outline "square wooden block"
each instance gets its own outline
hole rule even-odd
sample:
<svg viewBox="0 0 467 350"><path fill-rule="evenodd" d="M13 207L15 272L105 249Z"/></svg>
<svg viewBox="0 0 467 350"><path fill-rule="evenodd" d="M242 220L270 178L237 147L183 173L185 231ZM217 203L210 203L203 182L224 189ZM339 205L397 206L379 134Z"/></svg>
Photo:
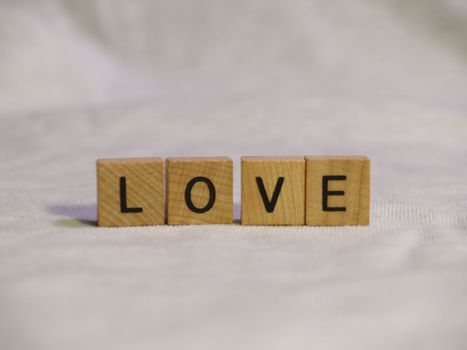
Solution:
<svg viewBox="0 0 467 350"><path fill-rule="evenodd" d="M189 224L233 224L233 161L226 157L187 157L183 158L167 158L168 224L172 225Z"/></svg>
<svg viewBox="0 0 467 350"><path fill-rule="evenodd" d="M306 225L327 226L362 225L369 225L370 219L370 161L367 157L359 156L345 156L340 157L306 157Z"/></svg>
<svg viewBox="0 0 467 350"><path fill-rule="evenodd" d="M106 227L133 226L160 225L165 223L164 171L164 161L160 158L128 158L124 159L101 159L97 161L98 211L98 225Z"/></svg>
<svg viewBox="0 0 467 350"><path fill-rule="evenodd" d="M304 225L305 221L305 162L304 157L242 157L242 225Z"/></svg>

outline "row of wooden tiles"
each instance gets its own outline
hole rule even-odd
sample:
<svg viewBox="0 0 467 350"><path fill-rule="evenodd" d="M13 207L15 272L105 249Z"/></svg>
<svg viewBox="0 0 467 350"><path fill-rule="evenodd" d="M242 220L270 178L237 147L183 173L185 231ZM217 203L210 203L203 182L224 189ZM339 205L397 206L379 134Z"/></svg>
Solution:
<svg viewBox="0 0 467 350"><path fill-rule="evenodd" d="M226 157L184 157L166 159L152 158L101 159L97 161L98 205L98 225L106 227L157 225L212 224L233 224L233 161ZM368 225L370 220L370 159L361 156L323 157L241 157L241 184L242 188L241 209L241 224L246 225L310 225L317 226Z"/></svg>

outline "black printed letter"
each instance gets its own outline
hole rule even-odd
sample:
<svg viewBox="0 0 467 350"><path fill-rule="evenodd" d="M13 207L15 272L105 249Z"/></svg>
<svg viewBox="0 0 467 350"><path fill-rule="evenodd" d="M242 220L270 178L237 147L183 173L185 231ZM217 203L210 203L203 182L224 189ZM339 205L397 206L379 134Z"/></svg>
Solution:
<svg viewBox="0 0 467 350"><path fill-rule="evenodd" d="M121 213L138 213L143 211L143 208L138 207L128 208L127 206L126 185L126 177L120 177L120 203Z"/></svg>
<svg viewBox="0 0 467 350"><path fill-rule="evenodd" d="M210 210L214 205L216 197L216 191L212 181L205 177L195 177L189 181L186 187L185 192L185 200L186 204L190 210L196 213L204 213ZM198 182L203 182L207 185L209 192L209 200L205 207L199 208L195 207L191 199L191 193L193 186Z"/></svg>
<svg viewBox="0 0 467 350"><path fill-rule="evenodd" d="M256 179L257 185L261 195L265 208L268 213L272 213L274 210L284 181L284 177L279 177L274 190L271 200L269 200L263 181L261 177L256 177Z"/></svg>
<svg viewBox="0 0 467 350"><path fill-rule="evenodd" d="M322 183L322 210L325 211L331 212L338 211L346 211L346 207L328 207L328 196L342 196L346 193L343 191L329 191L328 188L328 182L331 181L342 181L346 180L346 176L323 176Z"/></svg>

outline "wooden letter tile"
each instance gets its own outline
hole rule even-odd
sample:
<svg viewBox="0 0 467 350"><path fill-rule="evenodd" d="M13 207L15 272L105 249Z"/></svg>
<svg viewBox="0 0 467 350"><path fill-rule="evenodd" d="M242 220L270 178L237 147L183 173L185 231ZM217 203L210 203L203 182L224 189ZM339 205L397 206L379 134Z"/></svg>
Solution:
<svg viewBox="0 0 467 350"><path fill-rule="evenodd" d="M231 159L226 157L189 157L185 158L167 158L168 196L168 224L172 225L189 224L233 224L233 163Z"/></svg>
<svg viewBox="0 0 467 350"><path fill-rule="evenodd" d="M364 225L369 225L370 219L370 161L367 157L354 156L350 157L306 157L306 225L325 226Z"/></svg>
<svg viewBox="0 0 467 350"><path fill-rule="evenodd" d="M305 162L304 157L242 157L242 225L304 225L305 219Z"/></svg>
<svg viewBox="0 0 467 350"><path fill-rule="evenodd" d="M106 227L131 226L160 225L165 223L164 173L164 164L162 158L129 158L125 159L101 159L97 161L98 213L98 225Z"/></svg>

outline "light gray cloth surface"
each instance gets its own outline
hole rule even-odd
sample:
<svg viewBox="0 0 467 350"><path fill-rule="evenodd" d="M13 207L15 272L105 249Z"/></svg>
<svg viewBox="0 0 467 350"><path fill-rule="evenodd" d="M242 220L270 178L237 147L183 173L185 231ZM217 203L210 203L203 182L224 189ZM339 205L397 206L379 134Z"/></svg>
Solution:
<svg viewBox="0 0 467 350"><path fill-rule="evenodd" d="M464 1L364 1L268 1L264 0L218 1L107 1L1 1L0 6L0 345L1 349L463 349L467 347L467 9ZM372 159L372 224L368 227L345 228L202 226L101 229L94 226L96 214L95 159L107 157L206 155L228 155L235 160L235 189L236 217L240 200L240 155L303 155L308 154L364 154Z"/></svg>

